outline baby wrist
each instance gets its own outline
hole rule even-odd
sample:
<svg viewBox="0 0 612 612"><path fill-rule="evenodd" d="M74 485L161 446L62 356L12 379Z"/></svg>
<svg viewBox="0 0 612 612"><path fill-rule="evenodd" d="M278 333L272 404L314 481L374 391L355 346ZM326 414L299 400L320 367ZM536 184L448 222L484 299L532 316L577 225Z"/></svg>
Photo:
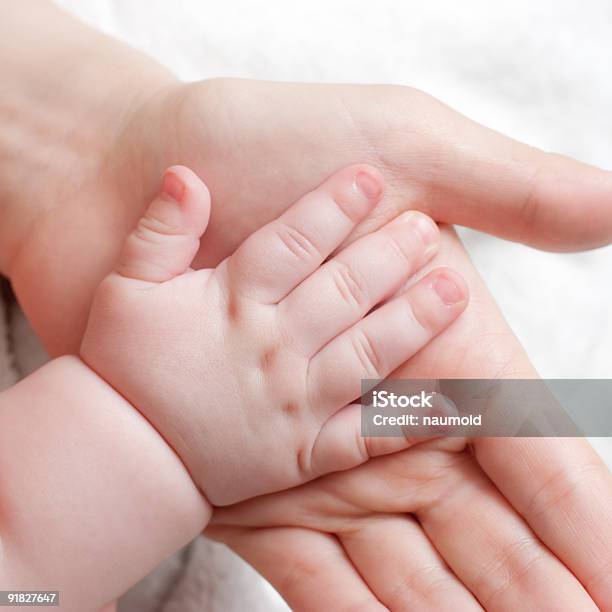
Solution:
<svg viewBox="0 0 612 612"><path fill-rule="evenodd" d="M141 414L77 357L67 356L53 360L0 396L0 480L3 484L3 523L5 568L0 558L0 574L13 585L35 584L41 567L45 567L45 579L62 590L66 579L65 592L79 598L74 585L88 585L82 601L105 601L120 594L153 569L157 564L198 535L209 521L212 511L175 453ZM62 567L49 567L48 558L63 558ZM16 576L13 568L23 568Z"/></svg>

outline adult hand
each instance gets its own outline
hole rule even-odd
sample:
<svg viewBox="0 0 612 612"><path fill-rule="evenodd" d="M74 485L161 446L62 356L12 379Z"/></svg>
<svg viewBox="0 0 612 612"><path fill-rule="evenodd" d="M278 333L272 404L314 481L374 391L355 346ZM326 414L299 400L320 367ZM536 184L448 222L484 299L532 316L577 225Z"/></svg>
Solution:
<svg viewBox="0 0 612 612"><path fill-rule="evenodd" d="M468 449L463 438L450 438L424 443L397 454L373 459L359 468L334 474L292 490L216 511L208 533L232 547L274 584L293 609L438 610L612 610L612 477L586 441L578 439L506 438L476 439ZM458 243L450 240L432 265L451 261L470 283L471 307L428 351L423 351L394 373L397 378L474 377L533 377L534 371Z"/></svg>
<svg viewBox="0 0 612 612"><path fill-rule="evenodd" d="M9 199L24 214L29 210L31 222L21 227L21 240L5 266L31 323L53 354L68 351L78 346L94 288L112 267L124 238L157 190L163 169L177 162L191 167L207 182L213 195L211 225L196 264L213 266L230 253L243 239L337 169L354 162L370 162L384 172L388 188L381 206L357 229L357 235L374 230L404 209L417 208L443 222L464 224L548 249L588 248L612 240L612 174L522 145L472 122L424 93L404 87L276 84L234 80L179 84L161 78L138 83L138 94L123 95L132 105L108 105L99 133L90 124L66 134L53 162L53 172L31 173ZM81 161L72 148L82 147L85 128L89 148Z"/></svg>

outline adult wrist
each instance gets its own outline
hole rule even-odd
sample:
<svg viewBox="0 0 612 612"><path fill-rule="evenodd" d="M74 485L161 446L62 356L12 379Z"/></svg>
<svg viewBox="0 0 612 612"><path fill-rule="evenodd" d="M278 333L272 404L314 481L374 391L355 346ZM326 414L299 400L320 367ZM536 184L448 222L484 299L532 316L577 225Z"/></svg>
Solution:
<svg viewBox="0 0 612 612"><path fill-rule="evenodd" d="M176 81L169 71L149 57L83 24L51 3L39 0L18 0L4 4L0 9L0 82L0 219L0 272L10 276L11 264L40 212L49 209L50 200L61 201L61 192L95 175L107 152L121 133L135 111L160 90Z"/></svg>

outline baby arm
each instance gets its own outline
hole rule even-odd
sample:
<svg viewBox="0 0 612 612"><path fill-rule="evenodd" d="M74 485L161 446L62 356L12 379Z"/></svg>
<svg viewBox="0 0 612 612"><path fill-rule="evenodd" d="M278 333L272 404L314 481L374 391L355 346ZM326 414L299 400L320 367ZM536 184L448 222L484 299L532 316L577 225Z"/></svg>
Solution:
<svg viewBox="0 0 612 612"><path fill-rule="evenodd" d="M0 590L59 590L61 609L81 612L99 610L104 604L120 595L162 560L197 535L210 518L210 508L195 486L178 458L150 424L115 391L76 357L63 357L53 361L0 395Z"/></svg>

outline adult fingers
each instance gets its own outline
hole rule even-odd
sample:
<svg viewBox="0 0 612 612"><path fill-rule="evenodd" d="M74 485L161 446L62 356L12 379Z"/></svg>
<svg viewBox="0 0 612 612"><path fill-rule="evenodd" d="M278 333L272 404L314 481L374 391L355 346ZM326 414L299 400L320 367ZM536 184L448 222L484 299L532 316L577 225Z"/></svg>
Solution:
<svg viewBox="0 0 612 612"><path fill-rule="evenodd" d="M544 249L559 250L591 248L612 242L612 173L563 156L543 151L514 140L474 122L432 97L418 90L402 87L337 86L336 94L342 101L353 124L360 125L362 136L369 141L370 160L381 159L392 174L390 181L397 193L395 205L403 209L406 205L405 193L415 193L414 206L438 221L468 226ZM386 129L380 130L380 112L384 112Z"/></svg>
<svg viewBox="0 0 612 612"><path fill-rule="evenodd" d="M525 602L536 609L563 609L596 610L593 600L569 569L544 546L483 473L469 454L448 452L455 439L423 445L405 452L373 460L356 469L331 475L280 495L274 499L258 498L239 507L224 509L214 520L227 524L238 524L247 519L251 525L264 526L279 521L341 534L373 513L414 512L428 537L453 571L486 609L511 610L525 606Z"/></svg>
<svg viewBox="0 0 612 612"><path fill-rule="evenodd" d="M546 545L572 570L602 610L612 609L612 477L609 470L586 440L577 438L485 438L475 440L476 457L483 469Z"/></svg>
<svg viewBox="0 0 612 612"><path fill-rule="evenodd" d="M598 608L572 572L544 545L480 469L469 455L463 455L445 477L446 483L438 492L436 499L418 508L415 513L429 539L459 578L487 610L546 609L591 610L595 612Z"/></svg>
<svg viewBox="0 0 612 612"><path fill-rule="evenodd" d="M292 528L247 529L212 527L206 533L225 543L257 570L276 588L293 610L316 612L320 610L356 610L367 612L381 612L387 609L374 595L351 563L342 547L333 536L306 529Z"/></svg>
<svg viewBox="0 0 612 612"><path fill-rule="evenodd" d="M386 607L395 612L460 610L466 612L482 610L481 605L450 569L428 539L417 521L407 515L380 514L370 517L359 523L358 527L339 533L338 537L352 562L377 597Z"/></svg>

